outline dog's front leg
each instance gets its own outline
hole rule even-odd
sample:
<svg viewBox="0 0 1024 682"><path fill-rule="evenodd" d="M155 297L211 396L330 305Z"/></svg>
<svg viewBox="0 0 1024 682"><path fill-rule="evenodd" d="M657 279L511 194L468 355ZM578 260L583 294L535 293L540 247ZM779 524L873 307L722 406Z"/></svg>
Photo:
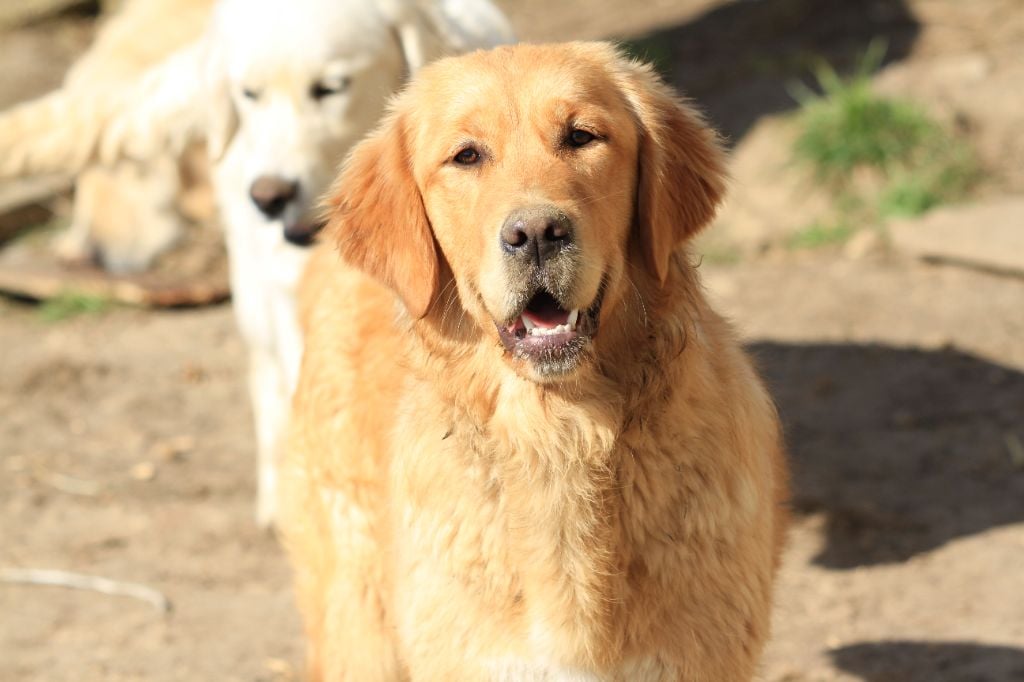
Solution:
<svg viewBox="0 0 1024 682"><path fill-rule="evenodd" d="M267 349L253 346L250 350L249 386L256 431L258 457L256 522L263 528L271 526L275 518L277 503L277 476L278 456L288 416L289 391L283 371L274 353Z"/></svg>

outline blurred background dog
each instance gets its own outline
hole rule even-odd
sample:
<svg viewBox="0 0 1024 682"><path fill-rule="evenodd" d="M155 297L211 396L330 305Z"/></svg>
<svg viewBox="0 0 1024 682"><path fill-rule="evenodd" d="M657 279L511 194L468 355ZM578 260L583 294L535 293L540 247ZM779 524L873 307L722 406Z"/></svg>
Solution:
<svg viewBox="0 0 1024 682"><path fill-rule="evenodd" d="M181 236L185 222L211 222L214 218L201 142L197 142L179 154L156 153L142 163L124 158L108 166L90 165L78 173L70 227L56 238L55 249L66 263L96 262L114 272L137 272L145 269ZM83 120L97 108L89 102L103 102L123 88L130 88L143 73L203 33L215 0L132 0L121 5L102 23L90 48L69 68L61 88L47 97L17 110L18 115L5 115L1 134L7 142L33 146L33 158L46 157L56 172L67 173L63 141L75 146L89 144L88 135L79 139ZM32 174L32 165L12 156L6 159L4 166L13 175ZM43 129L56 146L46 148L37 134Z"/></svg>
<svg viewBox="0 0 1024 682"><path fill-rule="evenodd" d="M303 347L294 307L294 288L320 224L318 201L348 149L375 125L390 95L418 68L438 56L512 41L511 30L501 13L486 0L444 0L437 2L338 0L302 0L285 5L269 0L222 0L213 8L207 26L180 48L145 70L136 66L147 59L98 44L85 64L127 61L124 78L90 85L89 72L115 72L114 66L88 68L60 91L0 115L0 176L76 171L86 190L80 197L71 231L61 241L63 251L78 254L99 252L101 261L124 269L143 267L179 232L172 204L180 188L175 171L197 140L205 141L209 171L228 246L231 286L236 318L250 351L250 384L260 462L258 520L264 526L273 520L276 454ZM112 44L119 33L162 27L161 16L178 12L170 3L140 0L138 10L130 3L101 37ZM95 220L116 197L103 195L127 175L122 215L111 221Z"/></svg>

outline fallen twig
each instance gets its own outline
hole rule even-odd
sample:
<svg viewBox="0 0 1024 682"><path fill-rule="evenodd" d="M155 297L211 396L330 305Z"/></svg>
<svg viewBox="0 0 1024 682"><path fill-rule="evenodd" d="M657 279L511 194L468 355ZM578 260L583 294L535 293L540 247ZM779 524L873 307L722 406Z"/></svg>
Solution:
<svg viewBox="0 0 1024 682"><path fill-rule="evenodd" d="M57 586L99 592L105 594L130 597L147 602L163 614L171 611L172 605L169 599L159 591L141 584L118 581L107 578L51 569L0 569L0 582L38 585Z"/></svg>
<svg viewBox="0 0 1024 682"><path fill-rule="evenodd" d="M38 465L33 471L34 476L39 482L50 486L62 492L79 496L94 497L99 494L101 487L98 483L60 473Z"/></svg>

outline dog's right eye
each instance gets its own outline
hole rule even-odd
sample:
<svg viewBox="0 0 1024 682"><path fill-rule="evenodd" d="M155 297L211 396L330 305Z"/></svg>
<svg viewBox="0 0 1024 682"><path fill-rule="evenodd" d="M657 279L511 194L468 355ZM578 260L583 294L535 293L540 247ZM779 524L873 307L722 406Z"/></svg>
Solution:
<svg viewBox="0 0 1024 682"><path fill-rule="evenodd" d="M567 136L566 141L571 147L578 148L585 146L596 139L596 136L592 133L586 130L578 128L573 128Z"/></svg>
<svg viewBox="0 0 1024 682"><path fill-rule="evenodd" d="M481 155L474 147L467 147L458 152L453 158L453 160L456 164L468 166L476 164L480 159Z"/></svg>

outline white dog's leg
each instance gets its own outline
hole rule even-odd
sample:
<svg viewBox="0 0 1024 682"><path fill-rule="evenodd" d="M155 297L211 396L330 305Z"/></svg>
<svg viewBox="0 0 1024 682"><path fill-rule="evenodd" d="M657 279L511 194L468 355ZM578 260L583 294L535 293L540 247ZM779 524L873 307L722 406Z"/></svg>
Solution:
<svg viewBox="0 0 1024 682"><path fill-rule="evenodd" d="M250 392L254 415L257 442L258 460L257 483L257 523L264 528L271 526L274 520L276 509L278 454L288 415L289 402L286 381L277 358L273 352L262 348L252 348L250 354Z"/></svg>
<svg viewBox="0 0 1024 682"><path fill-rule="evenodd" d="M58 258L64 263L73 264L88 262L96 255L92 235L93 218L96 211L95 200L99 198L99 192L96 185L104 170L97 168L88 168L79 175L76 182L76 190L71 219L69 227L55 236L53 242L53 248Z"/></svg>

